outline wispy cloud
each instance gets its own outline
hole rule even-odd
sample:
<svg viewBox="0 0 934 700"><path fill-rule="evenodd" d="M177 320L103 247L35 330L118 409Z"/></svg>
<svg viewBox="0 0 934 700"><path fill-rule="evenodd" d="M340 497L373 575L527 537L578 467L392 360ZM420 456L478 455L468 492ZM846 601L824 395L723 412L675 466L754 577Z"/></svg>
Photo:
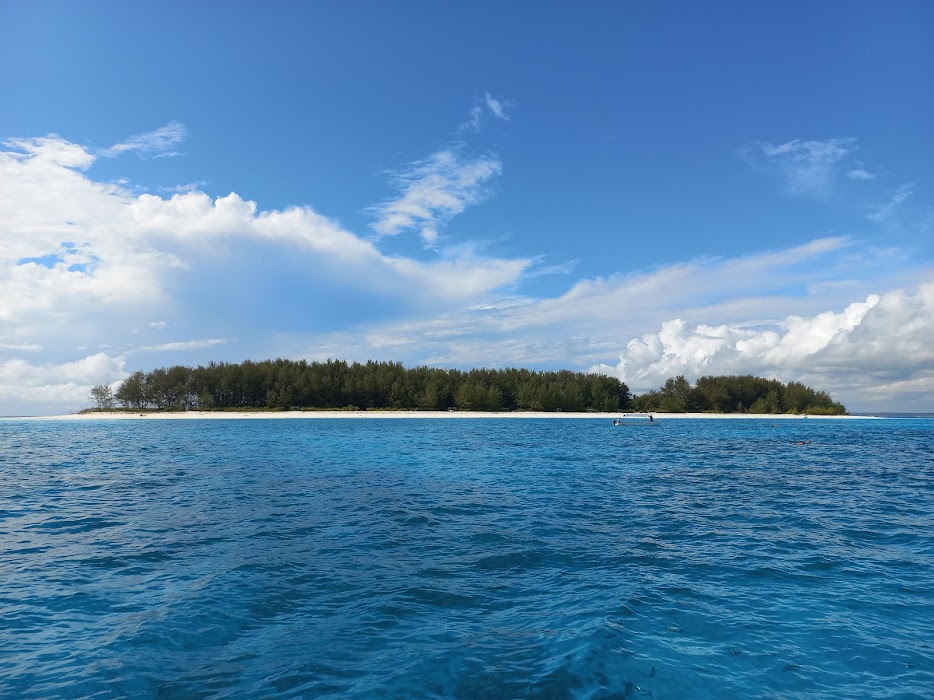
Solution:
<svg viewBox="0 0 934 700"><path fill-rule="evenodd" d="M145 346L139 349L146 351L183 351L201 349L230 343L231 341L225 338L213 338L211 339L205 339L186 341L172 342L150 346Z"/></svg>
<svg viewBox="0 0 934 700"><path fill-rule="evenodd" d="M528 271L526 278L528 279L553 275L568 275L572 273L579 260L573 260L562 263L551 265L540 265L544 258L539 258L535 263L539 263Z"/></svg>
<svg viewBox="0 0 934 700"><path fill-rule="evenodd" d="M866 215L866 218L877 223L884 223L892 219L903 203L912 196L916 182L907 182L896 187L889 200L884 204L878 207L873 211Z"/></svg>
<svg viewBox="0 0 934 700"><path fill-rule="evenodd" d="M496 98L487 91L481 99L477 100L471 110L468 119L460 125L459 131L469 131L478 132L486 121L491 117L497 119L505 121L509 121L511 117L507 112L509 105L505 101Z"/></svg>
<svg viewBox="0 0 934 700"><path fill-rule="evenodd" d="M395 178L403 194L397 198L386 202L373 209L379 218L372 228L382 236L393 236L410 229L416 229L426 245L433 246L437 241L440 229L454 216L462 212L466 207L481 202L489 193L489 181L502 172L502 164L494 157L486 156L464 159L452 148L433 153L428 159L413 164L410 169L397 174Z"/></svg>
<svg viewBox="0 0 934 700"><path fill-rule="evenodd" d="M399 196L388 200L370 209L377 219L371 226L379 236L394 236L409 230L415 230L427 248L437 247L441 230L452 218L470 206L483 201L490 193L492 179L502 173L502 163L493 155L468 155L462 143L450 145L435 152L425 159L413 163L391 175L400 192ZM508 121L507 104L488 92L474 104L467 121L458 127L458 131L479 131L483 123L490 118Z"/></svg>
<svg viewBox="0 0 934 700"><path fill-rule="evenodd" d="M854 180L874 180L877 176L860 166L847 172L847 178Z"/></svg>
<svg viewBox="0 0 934 700"><path fill-rule="evenodd" d="M43 349L42 345L26 343L14 343L0 342L0 351L38 352Z"/></svg>
<svg viewBox="0 0 934 700"><path fill-rule="evenodd" d="M181 155L174 149L187 138L187 130L184 125L177 121L173 121L154 131L135 135L130 137L125 141L114 145L100 152L101 155L111 157L116 156L129 152L135 152L142 157L158 158L163 157L172 157Z"/></svg>
<svg viewBox="0 0 934 700"><path fill-rule="evenodd" d="M504 102L495 98L488 92L484 95L484 101L488 109L496 118L508 121L510 117L506 112L506 106Z"/></svg>
<svg viewBox="0 0 934 700"><path fill-rule="evenodd" d="M158 191L172 194L179 193L183 194L185 193L198 191L207 185L208 183L203 180L193 182L171 187L160 187Z"/></svg>
<svg viewBox="0 0 934 700"><path fill-rule="evenodd" d="M825 140L794 140L780 144L758 141L747 154L754 165L779 172L784 179L786 191L794 196L824 197L831 191L839 163L859 148L856 138L834 138Z"/></svg>

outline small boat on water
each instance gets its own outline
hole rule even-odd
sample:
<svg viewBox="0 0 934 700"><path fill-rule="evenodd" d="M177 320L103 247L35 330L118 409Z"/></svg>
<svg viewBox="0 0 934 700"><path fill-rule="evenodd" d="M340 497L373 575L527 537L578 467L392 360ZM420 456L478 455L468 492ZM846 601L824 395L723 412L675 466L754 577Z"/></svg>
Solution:
<svg viewBox="0 0 934 700"><path fill-rule="evenodd" d="M613 426L634 425L655 425L659 422L655 420L653 415L649 413L627 413L621 417L613 419Z"/></svg>

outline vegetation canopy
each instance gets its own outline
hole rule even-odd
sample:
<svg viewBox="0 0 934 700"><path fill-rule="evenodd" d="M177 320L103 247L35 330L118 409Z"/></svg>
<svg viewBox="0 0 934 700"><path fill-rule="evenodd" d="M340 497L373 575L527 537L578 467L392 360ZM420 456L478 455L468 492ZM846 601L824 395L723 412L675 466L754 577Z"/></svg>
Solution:
<svg viewBox="0 0 934 700"><path fill-rule="evenodd" d="M660 389L633 398L633 407L640 411L675 412L707 412L730 413L775 414L846 415L846 409L841 403L835 402L826 392L816 391L798 382L783 383L776 380L765 379L749 375L736 376L706 376L699 378L693 386L682 376L668 379Z"/></svg>
<svg viewBox="0 0 934 700"><path fill-rule="evenodd" d="M468 371L422 367L407 369L400 363L371 361L364 364L330 360L323 363L277 359L260 362L246 361L240 364L213 363L195 368L180 366L156 369L147 373L136 371L120 384L112 397L126 408L171 410L278 409L355 409L442 410L455 409L479 411L524 410L531 411L620 411L630 407L631 397L628 387L617 379L606 376L566 371L538 372L522 369L475 369ZM108 393L99 387L92 389L92 398L100 409L108 406L100 400Z"/></svg>
<svg viewBox="0 0 934 700"><path fill-rule="evenodd" d="M668 379L659 390L633 397L626 384L610 376L566 371L533 371L525 369L475 369L468 371L423 367L407 369L400 363L370 361L364 364L341 361L312 362L278 359L259 362L215 363L194 368L181 366L134 372L113 391L106 385L93 386L90 396L98 409L109 410L119 403L126 409L187 410L285 410L290 409L423 410L615 412L628 410L666 412L779 413L846 414L845 408L827 395L796 382L787 383L750 376L701 377L692 387L683 376Z"/></svg>

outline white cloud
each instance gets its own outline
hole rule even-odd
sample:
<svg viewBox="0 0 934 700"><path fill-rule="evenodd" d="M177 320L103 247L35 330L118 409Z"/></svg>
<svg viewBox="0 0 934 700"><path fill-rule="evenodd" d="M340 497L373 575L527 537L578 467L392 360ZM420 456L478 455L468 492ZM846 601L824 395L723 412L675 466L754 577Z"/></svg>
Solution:
<svg viewBox="0 0 934 700"><path fill-rule="evenodd" d="M175 120L154 131L131 136L124 142L116 144L111 147L100 152L101 155L110 157L129 152L135 152L142 157L172 157L180 154L173 149L187 138L187 130L184 125Z"/></svg>
<svg viewBox="0 0 934 700"><path fill-rule="evenodd" d="M417 228L424 242L430 245L436 244L439 228L470 205L477 204L489 194L489 181L501 173L502 167L499 161L489 156L484 156L463 160L455 150L448 149L434 153L427 160L416 163L408 171L398 174L396 178L402 192L400 197L386 202L375 209L379 219L372 227L380 234L386 236L396 235L408 229Z"/></svg>
<svg viewBox="0 0 934 700"><path fill-rule="evenodd" d="M92 386L99 384L112 384L126 377L125 358L104 353L97 353L72 362L36 364L20 359L0 361L0 415L22 414L24 406L30 409L27 413L72 410L90 405L89 391Z"/></svg>
<svg viewBox="0 0 934 700"><path fill-rule="evenodd" d="M0 342L0 351L34 352L38 352L43 349L42 345L25 343L14 343Z"/></svg>
<svg viewBox="0 0 934 700"><path fill-rule="evenodd" d="M570 275L574 268L579 262L578 260L573 260L562 263L551 265L542 265L544 258L543 256L536 260L537 265L529 270L526 277L528 279L553 275Z"/></svg>
<svg viewBox="0 0 934 700"><path fill-rule="evenodd" d="M790 316L767 327L735 323L712 326L703 324L690 325L679 319L663 322L659 330L628 341L617 365L597 365L591 369L615 375L639 392L660 387L669 376L683 375L692 381L703 375L750 374L780 379L804 381L838 396L868 403L885 395L912 389L918 394L934 380L934 282L926 282L912 295L900 290L870 295L864 301L854 302L839 312L826 311L810 316Z"/></svg>
<svg viewBox="0 0 934 700"><path fill-rule="evenodd" d="M801 140L797 139L781 144L774 144L767 142L756 142L757 150L751 154L753 163L769 169L775 169L783 176L788 194L821 197L830 193L835 178L838 164L858 148L857 140L853 138L835 138L824 140Z"/></svg>
<svg viewBox="0 0 934 700"><path fill-rule="evenodd" d="M787 358L797 358L787 379L816 378L815 387L870 406L869 385L852 388L850 374L863 372L863 366L854 358L851 370L843 353L837 367L827 367L818 378L807 361L818 353L828 359L835 337L853 330L848 351L860 355L855 326L869 327L861 316L873 305L873 290L890 290L906 283L930 284L931 269L905 267L903 258L887 255L850 239L829 238L788 249L726 259L703 259L631 275L579 281L560 297L537 299L510 295L427 319L375 324L318 337L305 344L303 354L310 360L352 354L349 359L395 359L411 364L436 364L450 366L512 366L597 368L620 375L638 391L656 388L672 374L762 371L783 366ZM912 370L907 364L905 377L924 382L923 353ZM749 357L762 356L760 365L749 364ZM895 292L878 296L880 304ZM608 360L621 357L616 366Z"/></svg>
<svg viewBox="0 0 934 700"><path fill-rule="evenodd" d="M914 182L907 182L896 187L889 200L884 204L878 207L872 212L867 214L866 218L877 223L883 223L889 221L897 212L903 203L913 195L913 189L917 183Z"/></svg>
<svg viewBox="0 0 934 700"><path fill-rule="evenodd" d="M214 338L210 339L205 339L164 343L158 345L141 347L140 350L147 351L183 351L201 349L230 343L231 341L225 338Z"/></svg>
<svg viewBox="0 0 934 700"><path fill-rule="evenodd" d="M203 180L193 182L171 187L160 187L159 191L171 194L180 193L187 193L197 191L209 184Z"/></svg>
<svg viewBox="0 0 934 700"><path fill-rule="evenodd" d="M437 151L424 160L413 163L406 169L392 175L401 194L371 209L377 219L371 227L381 236L394 236L406 231L415 230L427 248L436 248L439 242L441 229L455 216L461 213L469 206L481 203L490 193L490 181L502 173L502 163L491 155L465 156L462 145L454 145ZM487 92L472 108L468 121L460 125L459 130L479 131L484 121L490 117L505 121L509 120L506 103Z"/></svg>
<svg viewBox="0 0 934 700"><path fill-rule="evenodd" d="M367 240L307 206L268 211L235 193L215 198L197 190L162 197L91 179L84 171L95 159L87 150L54 136L16 141L0 154L0 337L6 354L41 353L4 360L0 412L23 412L22 406L87 405L88 386L120 380L126 360L135 352L190 351L214 347L223 360L273 356L399 360L411 364L564 367L613 366L632 338L645 343L641 354L626 355L629 369L661 367L655 348L673 347L672 357L694 365L760 356L775 364L800 352L801 371L822 364L816 387L864 398L917 390L927 382L931 367L922 347L913 366L907 353L899 354L902 364L871 385L853 381L853 372L863 375L859 357L877 357L878 338L896 327L880 309L904 309L900 322L920 339L930 332L917 294L886 292L931 280L931 269L911 266L897 251L882 251L845 237L824 238L796 247L731 258L699 259L637 273L579 280L558 296L538 299L523 295L516 283L532 275L568 272L567 266L541 267L541 259L483 257L468 245L440 250L431 262L380 251L381 239ZM409 229L438 232L451 217L483 199L501 166L494 158L464 158L457 151L442 151L401 176L401 197L380 207L385 236ZM165 322L169 318L175 337L200 339L142 346L132 329L163 330ZM75 347L105 348L107 352L75 360ZM865 308L874 292L879 302Z"/></svg>
<svg viewBox="0 0 934 700"><path fill-rule="evenodd" d="M498 299L482 303L467 309L467 311L473 311L480 310L484 311L499 310L529 306L537 301L530 297L524 297L508 296Z"/></svg>
<svg viewBox="0 0 934 700"><path fill-rule="evenodd" d="M481 100L477 100L470 112L469 117L466 122L462 123L459 127L459 132L468 131L479 132L484 122L490 117L508 122L511 118L507 111L509 104L500 99L496 98L487 91Z"/></svg>
<svg viewBox="0 0 934 700"><path fill-rule="evenodd" d="M847 172L847 177L851 179L858 180L871 180L876 178L876 175L860 167L854 169Z"/></svg>
<svg viewBox="0 0 934 700"><path fill-rule="evenodd" d="M230 347L259 342L253 337L243 341L242 326L261 324L264 332L279 333L303 324L313 330L316 318L331 308L347 307L349 315L381 305L381 313L402 316L417 310L427 313L455 305L480 303L496 289L512 287L533 261L484 257L466 248L442 252L434 262L383 254L373 242L356 235L308 207L264 211L235 193L214 199L197 190L165 197L134 193L131 188L95 181L83 171L95 160L90 151L54 136L12 141L0 153L0 335L11 354L43 348L43 361L68 361L76 346L119 348L123 354L134 351L141 318L172 318L173 329L186 334L204 333L208 339L239 337ZM445 185L431 194L431 174L426 169L420 182L412 181L407 202L427 206L430 220L419 224L438 223L481 197L482 184L499 165L484 159L464 161L439 157L434 162ZM192 349L191 345L164 345L157 349ZM149 328L159 330L164 322L154 320ZM451 199L442 198L448 186Z"/></svg>
<svg viewBox="0 0 934 700"><path fill-rule="evenodd" d="M484 98L485 105L493 116L499 119L509 121L510 117L506 112L506 106L502 101L495 98L488 92L486 92Z"/></svg>
<svg viewBox="0 0 934 700"><path fill-rule="evenodd" d="M843 237L830 237L787 249L722 259L699 259L633 275L579 280L562 296L543 300L509 322L512 330L557 323L575 328L583 318L586 323L601 322L607 324L636 324L655 319L662 313L675 308L703 308L708 313L731 313L725 307L744 298L744 314L754 313L757 318L774 310L776 295L786 304L786 290L797 289L797 294L803 296L810 282L845 272L826 269L827 261L840 259L854 248L854 243Z"/></svg>
<svg viewBox="0 0 934 700"><path fill-rule="evenodd" d="M348 283L377 291L396 289L399 295L408 296L427 288L443 299L471 298L515 281L531 261L521 259L497 260L464 253L427 264L410 258L383 255L375 246L306 206L279 211L259 211L258 206L234 193L214 199L197 190L165 198L150 194L135 195L128 190L95 182L75 169L89 164L94 158L73 144L46 139L18 142L27 152L0 152L0 219L3 256L0 260L0 323L41 323L43 314L77 318L94 309L164 308L174 295L170 284L181 274L223 263L223 253L248 243L299 249L309 265L308 274L331 271L334 277L347 276ZM437 154L410 174L404 198L386 206L386 232L408 224L435 225L483 197L484 183L499 170L498 162L484 158L461 162L451 151ZM50 256L61 260L52 266L19 261ZM63 241L81 241L79 246L63 247Z"/></svg>
<svg viewBox="0 0 934 700"><path fill-rule="evenodd" d="M5 146L15 150L1 153L5 161L28 161L32 163L34 169L47 165L59 166L78 169L86 169L94 161L94 157L82 147L71 143L54 134L50 134L46 137L15 139L10 139L4 142Z"/></svg>
<svg viewBox="0 0 934 700"><path fill-rule="evenodd" d="M470 115L467 121L460 125L459 131L471 130L472 131L479 131L482 124L484 109L480 104L476 104L471 110Z"/></svg>

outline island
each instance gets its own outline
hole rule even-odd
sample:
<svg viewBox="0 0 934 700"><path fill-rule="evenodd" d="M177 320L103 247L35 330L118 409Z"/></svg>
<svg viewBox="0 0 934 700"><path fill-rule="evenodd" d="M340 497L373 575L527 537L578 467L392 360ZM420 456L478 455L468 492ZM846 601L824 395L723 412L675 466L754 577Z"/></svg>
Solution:
<svg viewBox="0 0 934 700"><path fill-rule="evenodd" d="M421 366L408 369L398 362L369 361L365 363L332 360L313 362L277 359L257 362L247 360L241 363L212 362L200 367L177 366L134 372L115 387L101 384L92 388L93 411L312 411L333 410L356 411L432 411L610 413L621 411L682 413L846 415L846 408L827 394L793 381L788 383L752 376L704 376L691 385L683 376L670 378L657 390L634 396L623 381L606 375L568 371L537 371L519 368L458 370Z"/></svg>

